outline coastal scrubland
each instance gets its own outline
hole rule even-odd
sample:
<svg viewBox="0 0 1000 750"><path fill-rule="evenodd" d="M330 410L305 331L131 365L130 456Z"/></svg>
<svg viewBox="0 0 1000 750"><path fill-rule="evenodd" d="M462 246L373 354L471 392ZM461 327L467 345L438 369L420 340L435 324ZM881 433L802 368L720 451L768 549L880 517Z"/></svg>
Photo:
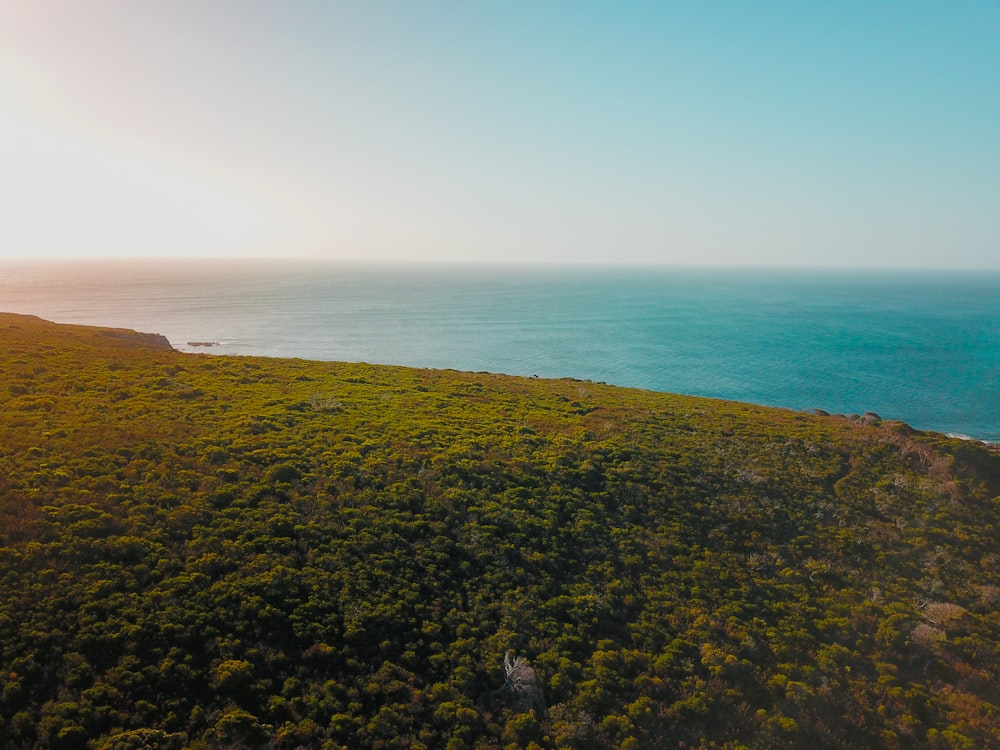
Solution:
<svg viewBox="0 0 1000 750"><path fill-rule="evenodd" d="M0 748L209 748L980 748L1000 746L1000 456L992 449L879 419L809 414L582 382L382 366L178 353L157 337L0 314Z"/></svg>

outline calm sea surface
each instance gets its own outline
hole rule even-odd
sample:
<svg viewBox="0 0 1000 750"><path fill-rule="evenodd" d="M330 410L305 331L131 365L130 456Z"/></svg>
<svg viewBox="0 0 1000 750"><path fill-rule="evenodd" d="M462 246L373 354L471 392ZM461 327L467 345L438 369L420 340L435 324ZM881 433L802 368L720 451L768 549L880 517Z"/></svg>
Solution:
<svg viewBox="0 0 1000 750"><path fill-rule="evenodd" d="M553 377L568 376L654 390L709 396L798 409L815 408L844 413L874 412L923 428L1000 442L1000 274L680 269L461 267L380 267L232 262L172 264L125 263L47 265L0 262L0 311L28 313L59 322L104 325L162 333L180 350L396 364ZM191 341L218 342L210 349L193 349Z"/></svg>

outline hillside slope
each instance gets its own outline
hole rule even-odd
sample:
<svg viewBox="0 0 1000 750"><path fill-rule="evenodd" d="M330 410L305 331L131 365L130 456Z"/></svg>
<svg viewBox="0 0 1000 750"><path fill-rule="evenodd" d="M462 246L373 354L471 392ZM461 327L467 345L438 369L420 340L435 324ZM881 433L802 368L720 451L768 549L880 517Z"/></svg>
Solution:
<svg viewBox="0 0 1000 750"><path fill-rule="evenodd" d="M552 381L369 365L181 354L148 337L0 314L0 713L0 748L275 747L360 748L987 747L1000 747L1000 532L1000 458L982 446L912 431L903 424L814 415L567 380Z"/></svg>

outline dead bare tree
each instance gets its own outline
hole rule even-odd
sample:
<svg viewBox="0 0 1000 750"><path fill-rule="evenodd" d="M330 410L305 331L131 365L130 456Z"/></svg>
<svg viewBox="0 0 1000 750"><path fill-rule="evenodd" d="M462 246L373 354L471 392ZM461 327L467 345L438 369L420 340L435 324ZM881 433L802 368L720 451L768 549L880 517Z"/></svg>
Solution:
<svg viewBox="0 0 1000 750"><path fill-rule="evenodd" d="M536 675L534 669L529 666L524 658L515 656L512 650L508 649L505 654L503 663L506 679L503 689L509 689L518 694L532 693L536 687Z"/></svg>
<svg viewBox="0 0 1000 750"><path fill-rule="evenodd" d="M515 656L513 650L508 649L505 654L503 664L505 675L505 682L495 693L496 697L506 698L515 709L525 711L536 708L544 711L545 705L543 691L538 684L536 672L523 657Z"/></svg>

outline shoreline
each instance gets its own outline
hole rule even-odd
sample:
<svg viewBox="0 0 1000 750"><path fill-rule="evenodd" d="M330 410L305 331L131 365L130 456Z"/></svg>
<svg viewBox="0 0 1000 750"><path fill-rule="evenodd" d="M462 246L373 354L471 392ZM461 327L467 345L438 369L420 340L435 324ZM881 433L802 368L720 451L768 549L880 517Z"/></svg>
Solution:
<svg viewBox="0 0 1000 750"><path fill-rule="evenodd" d="M937 432L1000 442L1000 412L991 380L1000 333L982 325L1000 315L1000 279L951 275L945 279L912 273L842 273L821 275L797 269L738 274L731 269L492 269L450 266L420 269L368 266L262 268L223 264L216 272L193 262L162 274L155 268L116 264L74 274L61 265L26 277L0 272L2 307L65 322L160 331L181 350L352 362L369 362L553 377L572 376L634 388L794 408L819 407L836 414L873 410Z"/></svg>
<svg viewBox="0 0 1000 750"><path fill-rule="evenodd" d="M917 427L906 419L898 417L883 418L872 412L856 413L831 412L815 407L797 408L782 404L758 402L721 396L665 390L568 375L558 376L544 376L488 370L477 370L458 367L444 367L386 362L376 362L364 360L320 359L305 356L218 351L218 348L232 343L218 340L185 341L186 350L173 345L175 350L183 354L192 355L247 357L258 357L266 359L296 359L321 362L346 362L379 366L434 370L452 370L471 373L478 372L516 378L557 380L566 379L627 389L734 402L759 407L780 409L822 416L837 417L854 421L872 417L880 421L899 422L916 431L937 434L947 438L979 443L993 450L1000 451L1000 434L995 438L983 438L952 430Z"/></svg>

